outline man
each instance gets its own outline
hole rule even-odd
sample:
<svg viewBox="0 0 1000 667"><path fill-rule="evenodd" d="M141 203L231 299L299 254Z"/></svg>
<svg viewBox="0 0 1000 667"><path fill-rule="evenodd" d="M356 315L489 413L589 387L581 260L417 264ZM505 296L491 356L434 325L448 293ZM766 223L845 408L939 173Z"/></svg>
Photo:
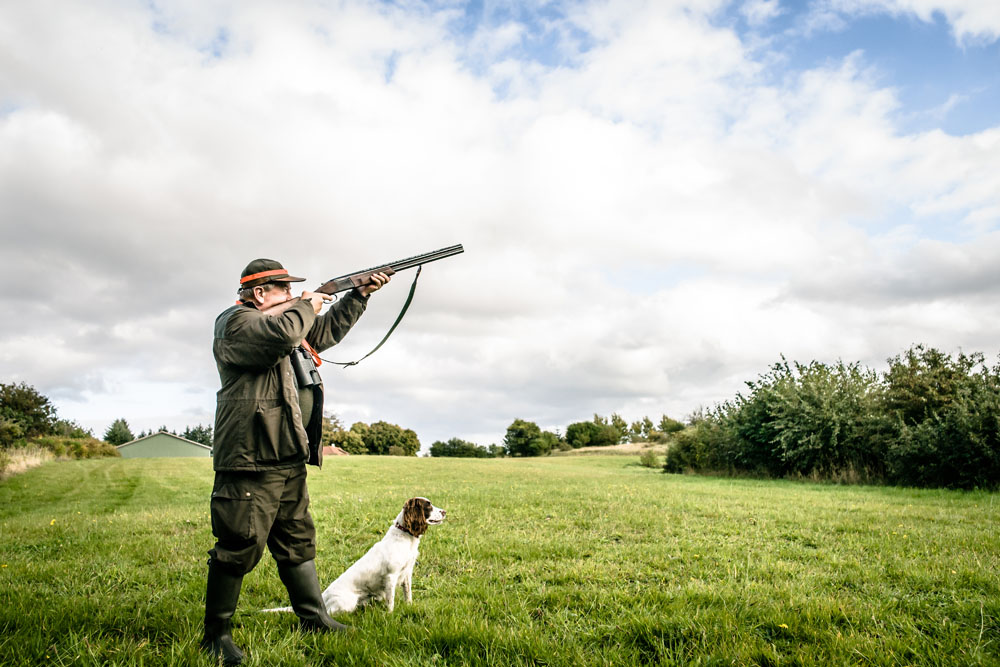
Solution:
<svg viewBox="0 0 1000 667"><path fill-rule="evenodd" d="M338 343L364 312L369 295L390 280L383 272L374 275L370 283L350 291L321 316L321 307L331 296L305 291L298 301L291 298L291 283L305 280L292 276L275 260L257 259L245 267L240 280L239 301L216 319L213 349L222 385L218 393L213 458L216 473L211 501L212 530L217 540L210 553L202 649L228 664L239 664L245 656L231 636L230 620L236 608L243 576L254 568L268 546L303 630L323 632L342 630L346 627L330 619L323 604L315 566L315 529L309 510L305 464L321 465L321 444L323 389L313 363L313 355Z"/></svg>

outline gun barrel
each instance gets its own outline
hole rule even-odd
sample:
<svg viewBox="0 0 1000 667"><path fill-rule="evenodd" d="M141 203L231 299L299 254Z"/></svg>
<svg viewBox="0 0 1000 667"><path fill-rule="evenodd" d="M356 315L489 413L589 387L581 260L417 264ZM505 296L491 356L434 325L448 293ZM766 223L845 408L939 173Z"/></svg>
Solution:
<svg viewBox="0 0 1000 667"><path fill-rule="evenodd" d="M330 280L335 281L350 277L355 275L376 272L387 267L395 271L399 271L414 267L419 265L446 258L464 252L464 248L460 243L449 247L380 265L360 271L346 274Z"/></svg>
<svg viewBox="0 0 1000 667"><path fill-rule="evenodd" d="M458 244L430 252L390 263L388 266L395 271L405 270L422 264L431 262L446 258L464 252L462 244Z"/></svg>
<svg viewBox="0 0 1000 667"><path fill-rule="evenodd" d="M364 270L343 275L328 280L315 291L331 294L345 290L367 281L370 274L387 269L397 272L456 255L464 252L463 244L457 244L426 253L369 268Z"/></svg>

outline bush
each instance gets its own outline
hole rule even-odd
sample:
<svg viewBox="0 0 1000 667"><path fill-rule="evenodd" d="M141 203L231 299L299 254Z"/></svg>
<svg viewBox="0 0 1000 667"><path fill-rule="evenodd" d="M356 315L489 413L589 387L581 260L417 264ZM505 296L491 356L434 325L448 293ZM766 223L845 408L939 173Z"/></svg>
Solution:
<svg viewBox="0 0 1000 667"><path fill-rule="evenodd" d="M32 440L32 444L42 447L57 457L67 457L77 459L108 457L121 456L116 447L107 442L92 437L78 438L72 438L60 436L46 436Z"/></svg>
<svg viewBox="0 0 1000 667"><path fill-rule="evenodd" d="M1000 368L987 369L981 355L960 355L955 359L941 356L935 351L918 348L908 353L905 360L894 358L888 375L887 404L896 411L898 435L887 450L890 481L901 484L955 488L996 488L1000 483Z"/></svg>
<svg viewBox="0 0 1000 667"><path fill-rule="evenodd" d="M651 448L646 448L640 455L639 461L642 466L650 468L656 468L659 464L659 457L656 452L656 451Z"/></svg>
<svg viewBox="0 0 1000 667"><path fill-rule="evenodd" d="M486 458L490 456L490 452L485 448L474 443L463 440L456 437L448 440L447 442L437 441L430 446L430 455L433 457L455 457L478 458Z"/></svg>
<svg viewBox="0 0 1000 667"><path fill-rule="evenodd" d="M858 364L789 363L784 359L755 381L747 382L748 391L708 412L692 416L690 427L674 434L663 468L670 473L688 470L727 471L775 476L803 476L841 481L884 481L908 485L962 488L995 488L1000 486L1000 367L988 368L981 354L951 356L919 346L889 360L889 369L882 376Z"/></svg>
<svg viewBox="0 0 1000 667"><path fill-rule="evenodd" d="M711 472L728 471L733 467L726 453L733 447L733 434L727 428L721 416L700 420L681 431L674 433L666 453L663 469L669 473L679 473L689 471L707 471Z"/></svg>
<svg viewBox="0 0 1000 667"><path fill-rule="evenodd" d="M0 418L0 449L9 448L26 444L24 437L24 431L20 424L12 419Z"/></svg>

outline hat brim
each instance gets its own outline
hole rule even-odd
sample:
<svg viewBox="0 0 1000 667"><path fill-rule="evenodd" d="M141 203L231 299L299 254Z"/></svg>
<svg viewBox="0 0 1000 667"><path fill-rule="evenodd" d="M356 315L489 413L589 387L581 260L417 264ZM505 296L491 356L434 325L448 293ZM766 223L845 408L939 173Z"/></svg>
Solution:
<svg viewBox="0 0 1000 667"><path fill-rule="evenodd" d="M251 288L269 283L288 282L303 282L307 279L293 276L280 276L278 277L268 276L249 281L241 285L239 289L244 289Z"/></svg>

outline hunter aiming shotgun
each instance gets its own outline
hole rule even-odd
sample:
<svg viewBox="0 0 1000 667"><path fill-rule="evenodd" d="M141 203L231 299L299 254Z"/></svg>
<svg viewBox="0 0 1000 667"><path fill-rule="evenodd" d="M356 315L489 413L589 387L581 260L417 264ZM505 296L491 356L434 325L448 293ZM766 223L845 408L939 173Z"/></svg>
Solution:
<svg viewBox="0 0 1000 667"><path fill-rule="evenodd" d="M417 271L406 300L396 320L382 340L371 352L354 362L331 362L345 367L355 365L379 349L393 332L405 314L412 300L423 264L453 256L465 252L461 243L448 247L355 272L328 280L312 291L323 294L332 295L370 283L372 274L381 272L390 276L400 271L416 267ZM301 297L296 297L261 311L268 315L278 315L299 301ZM317 354L312 355L317 364L321 361ZM297 355L293 355L293 366L295 359Z"/></svg>

